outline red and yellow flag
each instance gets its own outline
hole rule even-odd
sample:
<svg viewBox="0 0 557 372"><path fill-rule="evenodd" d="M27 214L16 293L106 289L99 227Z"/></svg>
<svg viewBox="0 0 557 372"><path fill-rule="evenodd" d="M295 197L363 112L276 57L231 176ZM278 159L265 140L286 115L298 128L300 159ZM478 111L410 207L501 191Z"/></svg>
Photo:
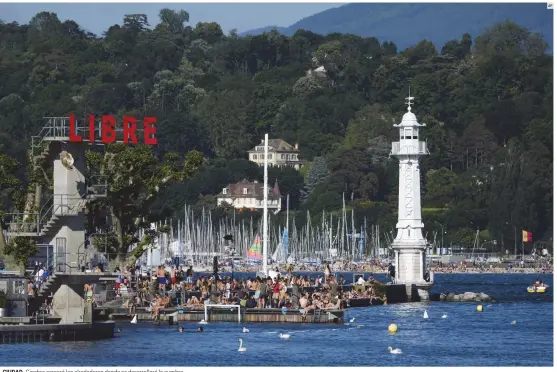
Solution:
<svg viewBox="0 0 557 372"><path fill-rule="evenodd" d="M523 242L532 242L532 233L524 230L522 230L523 240Z"/></svg>

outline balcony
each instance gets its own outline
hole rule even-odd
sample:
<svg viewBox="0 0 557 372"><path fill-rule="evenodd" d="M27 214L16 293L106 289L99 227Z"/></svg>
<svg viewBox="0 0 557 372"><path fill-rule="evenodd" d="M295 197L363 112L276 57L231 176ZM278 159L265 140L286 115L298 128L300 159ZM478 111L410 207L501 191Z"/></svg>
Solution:
<svg viewBox="0 0 557 372"><path fill-rule="evenodd" d="M427 147L427 143L424 141L414 141L410 140L406 141L404 140L400 142L393 142L391 151L390 156L405 155L428 155L429 153Z"/></svg>

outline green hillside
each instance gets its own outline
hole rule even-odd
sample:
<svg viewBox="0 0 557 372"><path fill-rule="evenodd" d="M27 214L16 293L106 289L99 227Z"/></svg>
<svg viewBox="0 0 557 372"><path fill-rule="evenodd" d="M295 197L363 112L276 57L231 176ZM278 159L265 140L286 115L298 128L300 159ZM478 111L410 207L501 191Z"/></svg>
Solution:
<svg viewBox="0 0 557 372"><path fill-rule="evenodd" d="M119 161L90 152L87 159L92 172L102 170L110 176L110 197L89 209L88 229L106 228L105 213L110 213L118 228L110 244L113 250L125 253L143 216L148 221L183 216L184 204L212 210L214 219L234 211L216 207L215 196L229 183L262 177L262 169L247 160L246 152L268 134L299 145L302 158L309 163L302 172L291 169L270 169L269 180L278 180L283 195L290 194L291 214L298 225L304 224L307 215L320 220L323 212L338 214L344 194L348 208L355 211L356 224L379 224L383 231L392 231L396 218L398 163L389 157L390 143L398 138L394 125L406 110L404 101L409 85L416 100L414 110L420 122L428 123L421 133L432 155L424 157L421 167L425 229L429 237L443 225L447 233L445 240L470 245L476 229L485 230L501 249L514 243L513 228L531 230L538 241L553 224L553 57L547 54L545 41L512 22L494 24L474 40L466 33L438 48L426 40L401 52L394 43L380 43L377 39L341 34L325 36L302 30L289 37L273 32L255 36L224 35L218 23L188 24L189 14L162 10L161 23L151 30L144 15L130 15L99 38L87 34L73 21L60 22L55 14L38 13L28 25L0 24L0 211L25 211L25 205L32 206L39 189L46 198L51 191L42 171L28 172L27 151L32 136L38 134L45 116L108 114L158 117L158 144L155 148L107 146L105 150ZM255 211L237 215L237 219L259 216ZM206 158L200 167L194 151L198 150ZM307 73L322 65L327 74Z"/></svg>

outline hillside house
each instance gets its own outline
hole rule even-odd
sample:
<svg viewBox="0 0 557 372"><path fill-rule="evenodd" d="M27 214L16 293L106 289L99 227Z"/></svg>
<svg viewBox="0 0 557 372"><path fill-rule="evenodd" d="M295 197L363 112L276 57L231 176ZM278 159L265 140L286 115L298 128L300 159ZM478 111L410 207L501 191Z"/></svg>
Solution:
<svg viewBox="0 0 557 372"><path fill-rule="evenodd" d="M250 182L245 179L235 184L230 184L223 189L221 193L217 195L217 206L228 204L239 210L248 210L263 209L264 189L263 184L256 181ZM276 214L281 210L281 196L278 184L278 182L275 182L274 187L269 187L267 204L269 209L274 209Z"/></svg>
<svg viewBox="0 0 557 372"><path fill-rule="evenodd" d="M299 153L298 144L292 145L281 139L270 139L268 142L268 166L291 167L298 169L304 164L299 158ZM264 166L264 142L263 139L261 143L248 152L249 156L249 160L256 163L260 166Z"/></svg>

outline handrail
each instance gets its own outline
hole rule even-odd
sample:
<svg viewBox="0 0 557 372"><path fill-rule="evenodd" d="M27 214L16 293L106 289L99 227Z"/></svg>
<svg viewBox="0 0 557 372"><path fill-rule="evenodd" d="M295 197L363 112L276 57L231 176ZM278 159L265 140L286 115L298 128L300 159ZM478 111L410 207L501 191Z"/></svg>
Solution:
<svg viewBox="0 0 557 372"><path fill-rule="evenodd" d="M83 208L89 199L77 193L72 194L52 194L40 208L39 212L27 213L10 213L7 215L12 216L12 220L8 225L8 232L26 232L18 229L18 225L24 226L28 225L30 229L22 229L31 232L40 233L42 226L49 222L52 216L58 216L71 215L77 212L76 210ZM23 220L25 216L30 217L36 217L28 221ZM36 231L31 230L31 226L36 227ZM55 201L59 198L60 202L56 205ZM67 211L63 210L67 207Z"/></svg>

